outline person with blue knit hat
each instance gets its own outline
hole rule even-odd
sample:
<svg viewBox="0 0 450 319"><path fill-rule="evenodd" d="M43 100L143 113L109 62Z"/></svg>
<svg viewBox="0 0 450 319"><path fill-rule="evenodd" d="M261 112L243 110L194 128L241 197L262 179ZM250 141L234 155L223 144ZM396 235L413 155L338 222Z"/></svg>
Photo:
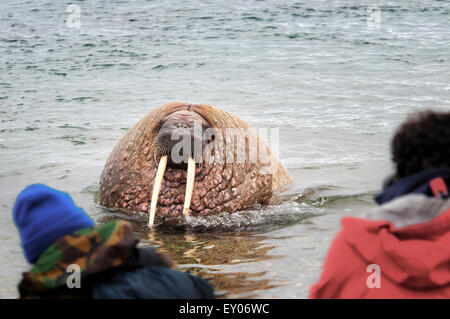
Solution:
<svg viewBox="0 0 450 319"><path fill-rule="evenodd" d="M23 249L28 262L33 263L40 254L46 249L56 240L68 234L83 228L94 227L94 223L82 209L74 205L70 195L41 184L34 184L29 186L18 196L13 211L13 215L14 221L19 230Z"/></svg>
<svg viewBox="0 0 450 319"><path fill-rule="evenodd" d="M96 227L84 210L76 206L68 194L41 184L34 184L27 187L18 195L13 210L13 218L19 232L25 257L33 266L29 272L25 272L18 287L21 298L205 298L215 298L213 290L207 281L199 277L171 269L175 265L169 256L157 253L152 247L140 248L135 247L138 241L134 236L130 222L119 220L111 221L103 225Z"/></svg>

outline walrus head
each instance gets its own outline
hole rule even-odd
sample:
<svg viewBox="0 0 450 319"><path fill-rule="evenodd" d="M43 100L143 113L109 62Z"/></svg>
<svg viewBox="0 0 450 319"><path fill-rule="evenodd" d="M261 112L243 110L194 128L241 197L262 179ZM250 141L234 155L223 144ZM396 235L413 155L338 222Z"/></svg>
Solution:
<svg viewBox="0 0 450 319"><path fill-rule="evenodd" d="M149 212L151 225L155 214L158 218L169 217L176 217L188 214L193 215L206 215L227 212L232 213L259 204L266 205L269 201L273 192L292 182L291 176L270 151L254 130L244 121L232 113L206 105L193 105L180 102L175 102L156 108L139 121L118 143L108 158L100 178L99 193L99 202L102 206ZM248 155L264 150L264 156L252 160ZM244 146L240 148L235 145L235 140L242 140ZM230 128L234 135L229 136Z"/></svg>
<svg viewBox="0 0 450 319"><path fill-rule="evenodd" d="M202 164L203 160L203 151L209 141L203 139L203 135L206 129L211 128L211 125L200 115L194 111L181 110L170 114L160 120L156 128L158 131L153 148L155 163L163 156L168 156L168 165L169 167L186 169L190 156L194 159L196 163ZM184 143L180 143L181 139Z"/></svg>

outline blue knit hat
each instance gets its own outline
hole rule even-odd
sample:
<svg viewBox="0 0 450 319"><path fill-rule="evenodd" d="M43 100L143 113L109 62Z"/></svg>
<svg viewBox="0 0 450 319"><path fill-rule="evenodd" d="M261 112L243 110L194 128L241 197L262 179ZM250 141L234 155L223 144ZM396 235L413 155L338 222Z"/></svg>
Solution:
<svg viewBox="0 0 450 319"><path fill-rule="evenodd" d="M34 184L29 186L19 194L14 205L13 214L14 221L19 231L22 245L26 259L33 264L41 254L52 244L58 239L75 231L85 228L94 226L93 222L81 208L75 206L70 196L65 193L41 184Z"/></svg>

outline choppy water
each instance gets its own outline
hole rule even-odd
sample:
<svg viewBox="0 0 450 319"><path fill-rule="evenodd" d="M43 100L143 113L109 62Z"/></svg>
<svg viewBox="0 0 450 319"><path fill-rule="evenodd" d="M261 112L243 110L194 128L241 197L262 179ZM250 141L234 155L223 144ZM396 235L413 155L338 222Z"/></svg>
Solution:
<svg viewBox="0 0 450 319"><path fill-rule="evenodd" d="M371 196L379 189L381 181L391 170L388 149L389 139L396 126L412 111L430 107L449 110L450 106L450 1L142 1L19 1L5 0L0 2L0 266L0 297L16 297L20 272L27 269L11 214L15 196L29 183L42 182L66 191L99 223L114 217L131 219L143 244L156 245L173 256L180 267L211 279L219 295L226 297L304 298L319 275L323 259L344 215L362 215L373 206ZM266 209L243 212L228 220L219 216L214 221L194 220L186 231L158 229L149 232L141 226L145 218L102 209L95 202L99 175L106 159L118 139L152 108L173 100L215 105L234 112L256 127L279 128L280 138L279 157L297 181L292 190ZM81 28L69 28L66 24L68 3L77 3L81 9ZM198 226L220 222L232 224L197 233ZM380 23L368 17L379 9Z"/></svg>

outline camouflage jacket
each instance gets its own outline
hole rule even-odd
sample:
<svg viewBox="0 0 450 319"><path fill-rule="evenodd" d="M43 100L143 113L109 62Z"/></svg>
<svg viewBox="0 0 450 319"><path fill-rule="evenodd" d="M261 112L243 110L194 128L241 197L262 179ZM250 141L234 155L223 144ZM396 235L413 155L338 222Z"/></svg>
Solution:
<svg viewBox="0 0 450 319"><path fill-rule="evenodd" d="M99 227L82 229L60 238L44 251L38 259L31 271L23 274L23 278L19 285L20 298L90 298L90 287L110 273L116 271L126 264L126 261L136 248L137 241L134 236L131 224L125 221L111 221ZM76 265L71 268L77 269L81 284L80 288L69 288L68 281L73 273L69 265Z"/></svg>

